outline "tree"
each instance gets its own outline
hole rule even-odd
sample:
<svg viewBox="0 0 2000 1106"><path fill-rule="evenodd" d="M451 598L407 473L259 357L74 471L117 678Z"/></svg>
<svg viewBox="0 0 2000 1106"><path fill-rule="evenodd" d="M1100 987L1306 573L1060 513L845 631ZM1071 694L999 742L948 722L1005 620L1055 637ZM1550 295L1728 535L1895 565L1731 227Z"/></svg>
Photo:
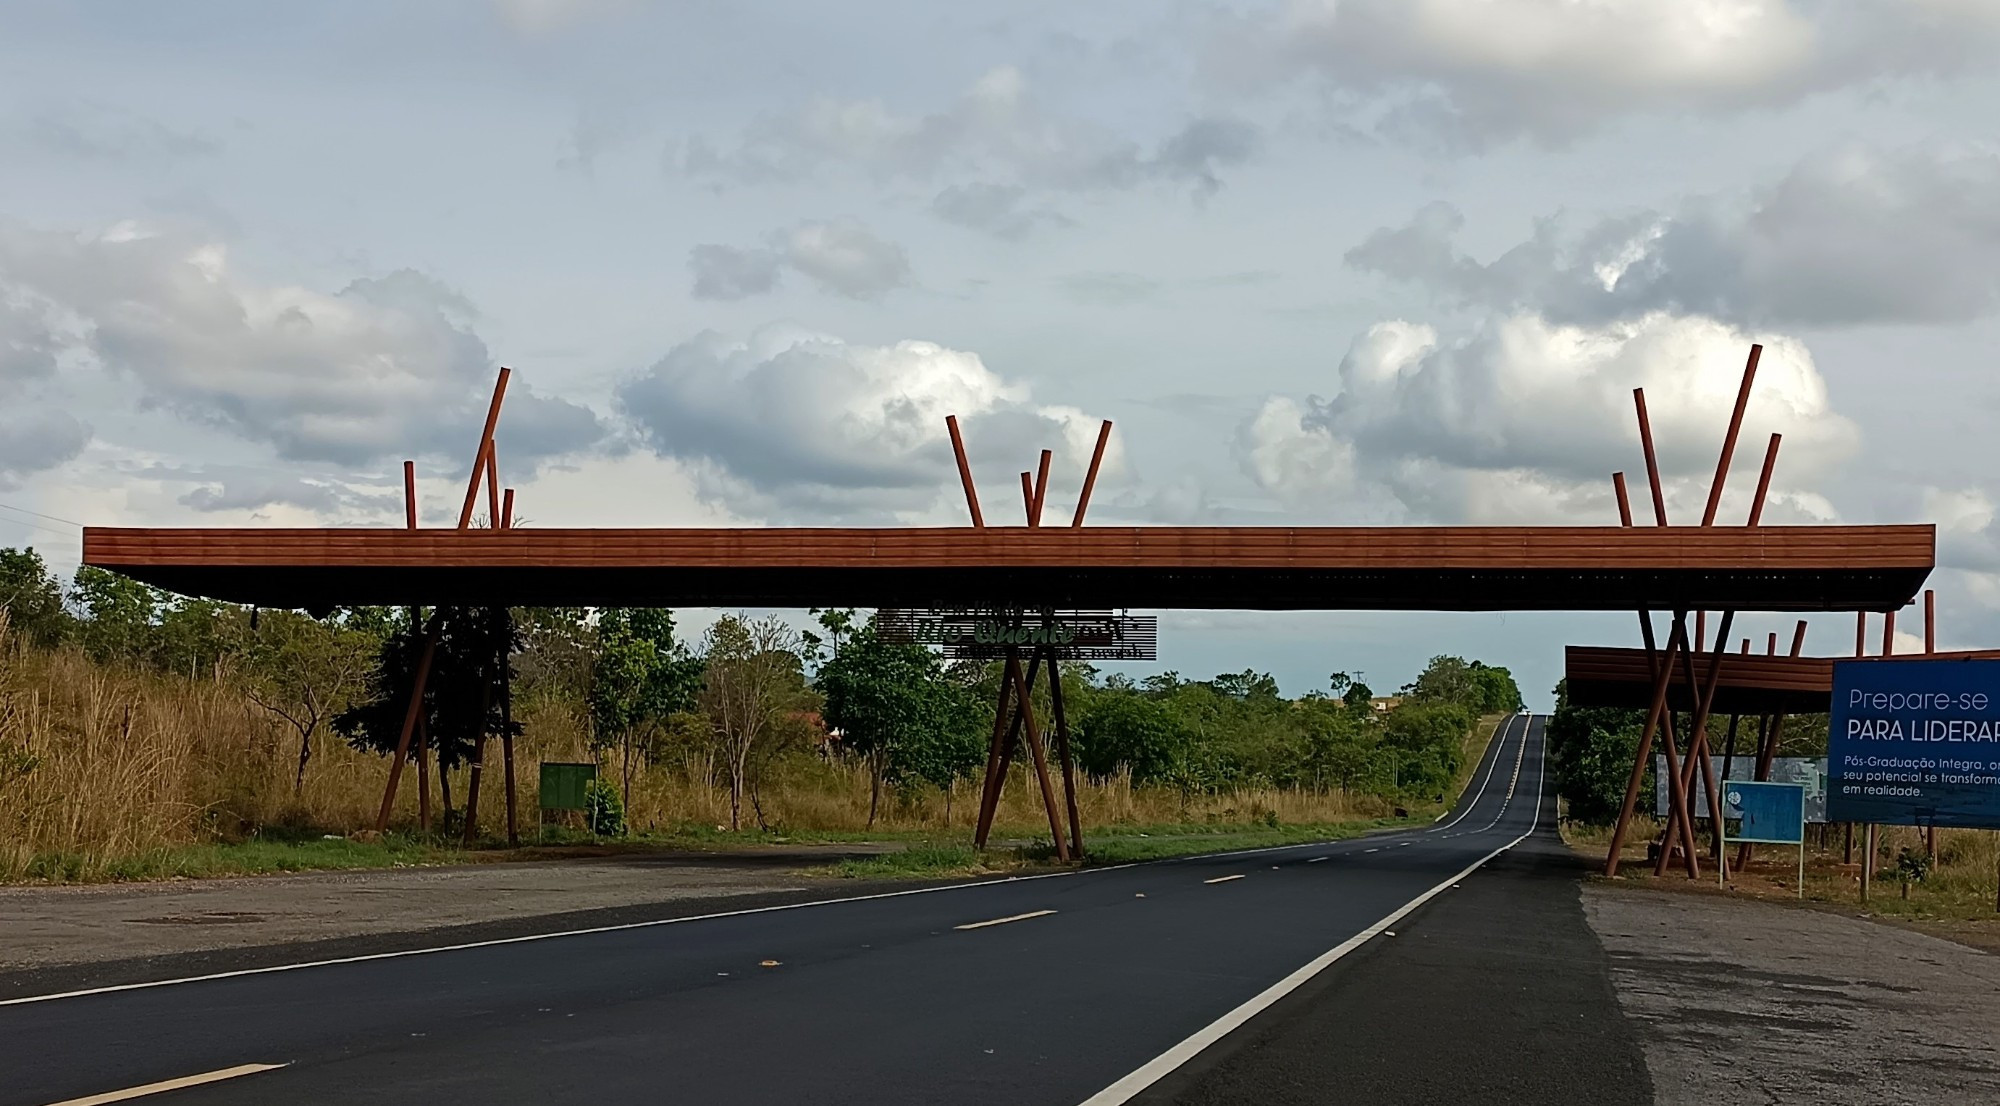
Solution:
<svg viewBox="0 0 2000 1106"><path fill-rule="evenodd" d="M0 609L6 612L11 632L20 635L30 644L49 649L68 639L77 628L64 603L61 584L35 550L30 549L0 549Z"/></svg>
<svg viewBox="0 0 2000 1106"><path fill-rule="evenodd" d="M1643 725L1645 712L1629 709L1576 707L1568 701L1565 681L1556 685L1557 707L1546 727L1549 769L1556 793L1567 802L1567 817L1582 824L1606 824L1615 820L1620 812ZM1651 795L1651 789L1642 781L1642 794Z"/></svg>
<svg viewBox="0 0 2000 1106"><path fill-rule="evenodd" d="M265 612L250 651L247 693L258 706L286 722L299 736L294 788L295 798L302 794L303 782L313 751L312 741L323 722L348 709L366 690L382 641L367 632L332 622L323 623L290 611Z"/></svg>
<svg viewBox="0 0 2000 1106"><path fill-rule="evenodd" d="M704 635L705 678L699 699L723 755L730 782L730 828L740 829L742 801L750 784L751 757L776 724L789 712L808 702L799 654L802 641L797 631L775 615L754 621L742 615L724 615Z"/></svg>
<svg viewBox="0 0 2000 1106"><path fill-rule="evenodd" d="M672 611L654 608L609 608L599 611L597 627L599 651L592 669L588 699L594 729L601 746L616 742L621 748L621 796L625 810L630 810L634 739L663 729L669 717L694 705L702 680L702 663L676 641Z"/></svg>
<svg viewBox="0 0 2000 1106"><path fill-rule="evenodd" d="M85 650L99 662L139 662L148 658L154 625L165 600L163 593L131 578L86 564L79 567L73 581L72 597L84 616L80 636Z"/></svg>
<svg viewBox="0 0 2000 1106"><path fill-rule="evenodd" d="M924 646L885 642L876 632L872 619L858 630L847 630L821 666L816 681L824 700L823 715L828 724L841 731L843 747L866 755L871 771L870 827L877 818L883 781L902 783L921 778L949 791L952 783L980 757L977 715L970 691L948 679L939 655Z"/></svg>

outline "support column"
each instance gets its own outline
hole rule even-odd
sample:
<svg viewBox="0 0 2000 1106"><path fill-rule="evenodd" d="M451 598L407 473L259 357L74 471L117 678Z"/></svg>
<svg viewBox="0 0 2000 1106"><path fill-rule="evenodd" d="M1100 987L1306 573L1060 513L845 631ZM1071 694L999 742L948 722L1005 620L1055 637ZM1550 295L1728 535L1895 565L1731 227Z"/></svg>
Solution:
<svg viewBox="0 0 2000 1106"><path fill-rule="evenodd" d="M443 616L443 608L438 608L427 625L421 644L409 700L396 749L393 756L383 799L374 828L377 833L385 832L392 811L401 774L422 706L426 685L435 654Z"/></svg>
<svg viewBox="0 0 2000 1106"><path fill-rule="evenodd" d="M1625 795L1608 850L1604 869L1606 876L1615 876L1620 862L1620 854L1632 818L1644 775L1649 765L1654 740L1659 728L1666 701L1673 660L1680 646L1680 626L1678 620L1668 639L1664 664L1655 663L1653 701L1644 725ZM1647 631L1646 636L1650 645L1652 636L1649 618L1643 618Z"/></svg>
<svg viewBox="0 0 2000 1106"><path fill-rule="evenodd" d="M1081 835L1076 775L1069 739L1061 680L1057 659L1052 648L1046 656L1050 679L1049 688L1052 708L1054 741L1063 779L1072 855L1080 859L1085 851Z"/></svg>

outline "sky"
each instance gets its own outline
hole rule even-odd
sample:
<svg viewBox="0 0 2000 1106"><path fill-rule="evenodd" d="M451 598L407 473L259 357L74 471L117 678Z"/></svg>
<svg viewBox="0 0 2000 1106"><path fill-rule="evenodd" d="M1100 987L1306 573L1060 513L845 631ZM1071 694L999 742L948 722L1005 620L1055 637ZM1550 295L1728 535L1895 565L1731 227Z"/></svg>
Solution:
<svg viewBox="0 0 2000 1106"><path fill-rule="evenodd" d="M1042 447L1056 451L1049 509L1068 512L1101 418L1117 425L1089 518L1103 524L1615 523L1610 472L1642 473L1630 389L1645 386L1675 522L1697 522L1749 345L1766 346L1721 519L1742 521L1769 434L1783 434L1768 522L1936 522L1941 647L1993 645L2000 634L1996 347L2000 331L2000 0L1279 0L989 4L463 0L408 3L95 5L3 0L0 35L0 546L35 545L63 573L75 568L80 525L400 525L400 461L416 460L425 520L449 523L498 365L514 368L497 450L523 525L958 525L965 517L942 418L959 414L991 517ZM1390 690L1440 652L1507 664L1545 707L1567 643L1633 644L1633 615L1165 612L1158 671L1271 671L1294 696L1345 670ZM1815 619L1808 652L1850 651L1853 616ZM1758 645L1792 619L1751 613L1737 623ZM1913 649L1921 623L1906 611L1897 641Z"/></svg>

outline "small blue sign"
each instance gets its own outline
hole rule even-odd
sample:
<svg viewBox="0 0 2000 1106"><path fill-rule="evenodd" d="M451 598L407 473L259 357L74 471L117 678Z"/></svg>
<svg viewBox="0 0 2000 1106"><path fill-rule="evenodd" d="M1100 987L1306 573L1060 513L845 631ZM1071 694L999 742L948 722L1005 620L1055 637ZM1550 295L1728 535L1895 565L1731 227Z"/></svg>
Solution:
<svg viewBox="0 0 2000 1106"><path fill-rule="evenodd" d="M1729 781L1722 786L1721 797L1726 819L1740 821L1739 829L1727 832L1727 840L1764 843L1801 844L1804 838L1805 810L1804 806L1805 788L1799 783L1783 782Z"/></svg>
<svg viewBox="0 0 2000 1106"><path fill-rule="evenodd" d="M2000 829L2000 660L1854 660L1835 663L1828 747L1827 810L1831 821Z"/></svg>

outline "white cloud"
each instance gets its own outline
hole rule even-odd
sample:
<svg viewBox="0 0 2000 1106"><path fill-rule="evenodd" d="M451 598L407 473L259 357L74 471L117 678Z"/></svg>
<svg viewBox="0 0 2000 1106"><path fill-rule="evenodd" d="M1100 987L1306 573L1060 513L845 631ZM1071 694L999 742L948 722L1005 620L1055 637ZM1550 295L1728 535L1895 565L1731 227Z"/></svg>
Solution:
<svg viewBox="0 0 2000 1106"><path fill-rule="evenodd" d="M1148 147L1085 119L1053 112L1033 96L1021 71L1005 65L988 71L946 109L927 115L902 115L878 99L842 100L821 95L796 112L764 117L750 126L731 149L718 149L700 136L685 141L676 160L683 173L721 185L804 181L831 169L853 170L878 181L949 182L933 205L941 217L1013 238L1063 217L1043 209L1020 210L1026 191L1087 192L1130 189L1150 184L1182 186L1202 197L1221 187L1221 171L1246 162L1257 150L1261 133L1246 121L1220 116L1194 117Z"/></svg>
<svg viewBox="0 0 2000 1106"><path fill-rule="evenodd" d="M807 222L772 235L766 248L743 248L711 244L697 246L690 253L690 269L694 277L693 294L696 298L732 300L775 290L783 269L789 268L811 279L821 290L854 299L877 300L893 289L911 284L909 259L900 245L880 237L852 219L827 222Z"/></svg>
<svg viewBox="0 0 2000 1106"><path fill-rule="evenodd" d="M858 345L785 325L766 328L741 341L708 332L675 348L656 364L618 387L617 402L657 453L678 459L695 472L706 497L740 513L812 518L909 517L955 501L959 493L943 418L957 414L976 462L1027 465L1041 448L1053 448L1065 470L1080 475L1095 438L1098 421L1073 408L1034 404L1026 385L999 377L974 353L910 339L887 346ZM991 521L1011 521L1018 488L988 481L984 506ZM1114 440L1106 470L1116 472L1122 456Z"/></svg>
<svg viewBox="0 0 2000 1106"><path fill-rule="evenodd" d="M463 298L429 278L408 270L355 281L333 295L298 286L261 284L234 271L222 245L120 224L107 233L84 237L0 226L0 302L34 302L67 325L53 334L63 350L138 384L142 401L275 449L280 458L359 465L414 453L463 452L475 436L496 366L471 324L475 311ZM590 446L603 435L597 417L586 408L544 395L518 380L510 389L504 432L506 460L528 461Z"/></svg>
<svg viewBox="0 0 2000 1106"><path fill-rule="evenodd" d="M1523 314L1494 318L1470 333L1446 340L1430 327L1403 322L1380 323L1356 340L1338 368L1338 390L1331 399L1274 397L1241 429L1238 458L1258 484L1292 506L1357 501L1365 510L1388 500L1404 518L1442 522L1615 521L1609 473L1626 470L1643 521L1647 498L1630 391L1644 385L1673 521L1698 519L1750 343L1766 344L1721 517L1742 519L1767 437L1774 430L1785 435L1768 519L1832 518L1832 507L1810 488L1857 445L1856 429L1828 405L1825 386L1803 344L1783 337L1756 337L1710 320L1657 314L1595 327L1564 326Z"/></svg>
<svg viewBox="0 0 2000 1106"><path fill-rule="evenodd" d="M1295 0L1278 19L1256 23L1229 63L1261 74L1307 71L1319 78L1342 114L1374 129L1473 146L1520 137L1564 141L1625 115L1654 112L1717 113L1791 105L1817 93L1903 77L1945 75L1967 70L1993 57L2000 40L2000 9L1988 0Z"/></svg>
<svg viewBox="0 0 2000 1106"><path fill-rule="evenodd" d="M1430 204L1404 227L1379 230L1346 255L1352 265L1428 286L1449 300L1509 310L1536 309L1558 320L1590 323L1660 311L1704 314L1752 325L1843 325L1966 321L2000 309L2000 148L1975 145L1884 151L1849 145L1807 158L1774 185L1747 197L1713 196L1691 199L1672 214L1648 211L1578 225L1555 218L1540 221L1532 238L1484 265L1459 252L1454 241L1464 219L1449 205Z"/></svg>

